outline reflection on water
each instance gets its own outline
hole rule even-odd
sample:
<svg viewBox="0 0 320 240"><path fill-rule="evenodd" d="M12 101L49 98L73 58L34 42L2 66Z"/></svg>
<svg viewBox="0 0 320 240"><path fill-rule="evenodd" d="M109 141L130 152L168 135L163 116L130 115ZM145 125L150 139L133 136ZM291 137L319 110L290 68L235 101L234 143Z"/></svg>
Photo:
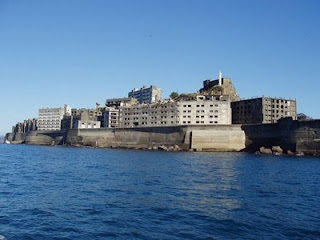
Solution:
<svg viewBox="0 0 320 240"><path fill-rule="evenodd" d="M316 158L309 158L258 156L239 153L177 153L100 149L88 149L15 145L0 145L0 234L9 239L49 239L53 238L76 239L176 239L285 238L317 238L320 234L320 222L318 212L320 197L318 186L320 178L320 161Z"/></svg>

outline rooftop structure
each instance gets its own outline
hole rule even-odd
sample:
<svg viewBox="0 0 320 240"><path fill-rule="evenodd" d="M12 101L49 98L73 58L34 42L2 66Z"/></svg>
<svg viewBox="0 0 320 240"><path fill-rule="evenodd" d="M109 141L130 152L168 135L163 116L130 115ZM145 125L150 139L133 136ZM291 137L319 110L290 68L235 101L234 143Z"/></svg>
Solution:
<svg viewBox="0 0 320 240"><path fill-rule="evenodd" d="M135 98L140 102L138 103L154 103L160 101L162 98L162 91L160 88L151 85L150 87L143 86L142 88L138 89L135 88L128 93L128 97Z"/></svg>
<svg viewBox="0 0 320 240"><path fill-rule="evenodd" d="M117 108L124 105L125 104L129 103L130 104L137 104L138 102L138 100L137 99L132 97L127 97L129 98L117 98L107 99L105 104L107 108L108 107L112 107Z"/></svg>
<svg viewBox="0 0 320 240"><path fill-rule="evenodd" d="M199 89L200 93L207 95L229 95L232 102L233 101L237 101L241 100L237 92L232 83L230 78L226 78L222 77L222 73L220 71L218 79L214 80L207 80L203 81L203 88Z"/></svg>

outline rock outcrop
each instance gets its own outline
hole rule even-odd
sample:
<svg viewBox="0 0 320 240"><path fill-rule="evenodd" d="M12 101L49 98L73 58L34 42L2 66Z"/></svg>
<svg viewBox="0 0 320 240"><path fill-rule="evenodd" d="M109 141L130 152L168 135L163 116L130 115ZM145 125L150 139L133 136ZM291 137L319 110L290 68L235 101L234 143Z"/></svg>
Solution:
<svg viewBox="0 0 320 240"><path fill-rule="evenodd" d="M273 153L271 149L270 148L260 147L259 152L263 154L272 154Z"/></svg>

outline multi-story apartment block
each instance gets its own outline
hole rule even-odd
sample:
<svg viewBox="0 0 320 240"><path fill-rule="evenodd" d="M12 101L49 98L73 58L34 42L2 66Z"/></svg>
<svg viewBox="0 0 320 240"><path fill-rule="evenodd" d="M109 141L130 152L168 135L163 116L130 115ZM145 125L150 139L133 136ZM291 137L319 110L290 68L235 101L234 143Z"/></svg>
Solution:
<svg viewBox="0 0 320 240"><path fill-rule="evenodd" d="M232 124L247 124L270 123L276 123L280 118L291 117L295 120L297 119L296 101L287 99L277 98L263 97L259 97L261 98L256 98L238 101L231 103L232 111Z"/></svg>
<svg viewBox="0 0 320 240"><path fill-rule="evenodd" d="M135 105L139 103L137 99L135 98L130 97L126 98L119 98L107 99L105 104L106 106L104 112L102 124L104 128L114 128L119 127L119 107L126 105Z"/></svg>
<svg viewBox="0 0 320 240"><path fill-rule="evenodd" d="M100 128L101 126L101 120L103 116L102 110L98 108L94 109L88 109L82 108L80 109L72 109L71 111L71 115L65 115L62 121L62 129L71 129L90 128Z"/></svg>
<svg viewBox="0 0 320 240"><path fill-rule="evenodd" d="M61 130L61 119L62 121L64 115L71 115L71 108L69 105L65 105L64 108L47 108L39 109L38 126L38 130L43 131L56 131Z"/></svg>
<svg viewBox="0 0 320 240"><path fill-rule="evenodd" d="M103 124L105 128L115 128L119 127L119 109L114 107L106 107L104 114L104 124Z"/></svg>
<svg viewBox="0 0 320 240"><path fill-rule="evenodd" d="M73 116L77 116L82 114L83 113L87 114L89 116L87 117L97 118L101 117L103 114L103 112L99 109L95 108L97 109L90 109L82 108L80 109L72 109L71 111L71 115Z"/></svg>
<svg viewBox="0 0 320 240"><path fill-rule="evenodd" d="M162 98L162 90L159 88L155 86L151 86L149 87L143 86L142 88L138 89L134 88L136 89L130 90L132 91L128 93L128 97L136 98L140 103L154 103L160 101Z"/></svg>
<svg viewBox="0 0 320 240"><path fill-rule="evenodd" d="M231 124L231 114L230 101L228 96L215 97L209 96L197 96L196 100L188 101L179 101L175 102L171 101L149 104L127 105L120 108L119 125L124 128L137 127L171 126L182 125L208 125Z"/></svg>

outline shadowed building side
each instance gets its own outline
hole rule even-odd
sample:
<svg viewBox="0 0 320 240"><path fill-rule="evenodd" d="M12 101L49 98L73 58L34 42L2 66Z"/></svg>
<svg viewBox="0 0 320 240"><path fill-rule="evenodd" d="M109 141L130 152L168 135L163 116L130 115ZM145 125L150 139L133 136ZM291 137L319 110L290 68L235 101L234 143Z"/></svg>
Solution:
<svg viewBox="0 0 320 240"><path fill-rule="evenodd" d="M272 123L276 123L279 119L283 118L290 117L294 120L298 119L297 118L296 101L294 100L278 98L260 97L261 98L256 98L237 101L231 103L232 113L232 124L249 124Z"/></svg>

